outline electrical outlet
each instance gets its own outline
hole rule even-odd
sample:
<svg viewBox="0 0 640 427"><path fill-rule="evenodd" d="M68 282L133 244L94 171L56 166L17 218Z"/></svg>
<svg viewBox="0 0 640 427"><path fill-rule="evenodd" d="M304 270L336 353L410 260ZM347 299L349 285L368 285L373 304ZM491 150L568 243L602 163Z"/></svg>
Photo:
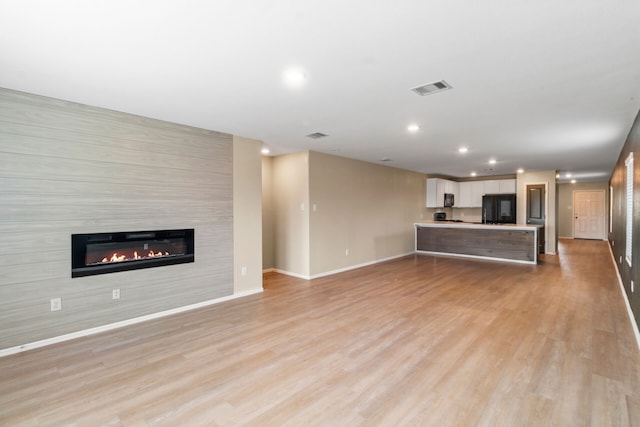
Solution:
<svg viewBox="0 0 640 427"><path fill-rule="evenodd" d="M305 205L306 204L302 203L300 205L300 211L304 211L305 209Z"/></svg>
<svg viewBox="0 0 640 427"><path fill-rule="evenodd" d="M115 299L120 299L120 289L113 289L112 292L112 299L117 300Z"/></svg>
<svg viewBox="0 0 640 427"><path fill-rule="evenodd" d="M312 209L314 213L315 212L317 211L317 205L315 203L312 205Z"/></svg>
<svg viewBox="0 0 640 427"><path fill-rule="evenodd" d="M61 298L54 298L50 300L50 311L58 311L62 309L61 302Z"/></svg>
<svg viewBox="0 0 640 427"><path fill-rule="evenodd" d="M615 242L613 239L611 242L613 247L614 245L615 247Z"/></svg>
<svg viewBox="0 0 640 427"><path fill-rule="evenodd" d="M242 266L241 271L242 276L246 276L247 274L247 268L246 266Z"/></svg>

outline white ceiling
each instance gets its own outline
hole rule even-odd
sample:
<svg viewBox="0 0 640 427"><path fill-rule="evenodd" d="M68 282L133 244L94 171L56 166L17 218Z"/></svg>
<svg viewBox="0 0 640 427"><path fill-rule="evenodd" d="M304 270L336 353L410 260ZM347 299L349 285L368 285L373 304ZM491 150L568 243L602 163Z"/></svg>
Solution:
<svg viewBox="0 0 640 427"><path fill-rule="evenodd" d="M378 163L385 157L388 165L427 173L466 177L474 170L481 176L514 173L517 168L570 172L580 181L607 181L640 105L640 0L494 0L490 1L364 0L232 0L131 0L77 1L19 0L0 4L0 86L258 139L276 154L308 149ZM302 67L308 77L304 86L294 90L283 83L282 73L290 66ZM410 88L443 79L454 89L420 98ZM330 135L316 141L304 136L316 131ZM413 122L422 128L412 135L405 128ZM470 149L464 156L456 151L461 145ZM487 163L492 156L498 161L493 167Z"/></svg>

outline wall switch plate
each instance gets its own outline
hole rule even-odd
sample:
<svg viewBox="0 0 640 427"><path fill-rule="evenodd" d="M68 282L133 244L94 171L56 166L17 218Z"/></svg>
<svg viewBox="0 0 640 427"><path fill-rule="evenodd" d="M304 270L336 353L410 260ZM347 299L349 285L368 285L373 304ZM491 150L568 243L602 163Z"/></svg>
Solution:
<svg viewBox="0 0 640 427"><path fill-rule="evenodd" d="M304 211L305 209L305 205L306 204L302 203L300 205L300 211Z"/></svg>
<svg viewBox="0 0 640 427"><path fill-rule="evenodd" d="M349 249L346 249L345 251L345 255L348 256L349 254Z"/></svg>
<svg viewBox="0 0 640 427"><path fill-rule="evenodd" d="M246 266L242 266L241 271L242 276L246 276L247 274L247 268Z"/></svg>
<svg viewBox="0 0 640 427"><path fill-rule="evenodd" d="M621 265L622 261L622 256L620 256L619 258L619 262Z"/></svg>
<svg viewBox="0 0 640 427"><path fill-rule="evenodd" d="M312 205L312 209L314 213L315 212L317 211L317 205L315 203Z"/></svg>
<svg viewBox="0 0 640 427"><path fill-rule="evenodd" d="M631 293L634 293L634 282L633 279L630 283Z"/></svg>
<svg viewBox="0 0 640 427"><path fill-rule="evenodd" d="M50 300L50 309L52 312L61 310L61 298L54 298Z"/></svg>
<svg viewBox="0 0 640 427"><path fill-rule="evenodd" d="M120 289L113 289L112 292L112 299L117 300L115 299L120 299Z"/></svg>

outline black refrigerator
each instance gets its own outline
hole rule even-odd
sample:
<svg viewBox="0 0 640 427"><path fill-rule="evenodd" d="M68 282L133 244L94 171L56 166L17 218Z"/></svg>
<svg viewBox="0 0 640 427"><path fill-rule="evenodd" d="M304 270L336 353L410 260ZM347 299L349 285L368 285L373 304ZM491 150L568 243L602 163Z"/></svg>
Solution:
<svg viewBox="0 0 640 427"><path fill-rule="evenodd" d="M492 223L496 224L509 223L516 223L516 194L489 194L483 196L482 211L482 219L484 223Z"/></svg>

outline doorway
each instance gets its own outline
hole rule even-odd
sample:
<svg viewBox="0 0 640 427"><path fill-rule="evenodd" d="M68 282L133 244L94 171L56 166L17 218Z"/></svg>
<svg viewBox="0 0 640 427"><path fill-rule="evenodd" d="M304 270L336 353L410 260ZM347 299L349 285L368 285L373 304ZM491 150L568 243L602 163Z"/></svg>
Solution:
<svg viewBox="0 0 640 427"><path fill-rule="evenodd" d="M528 184L526 187L526 224L542 226L538 234L538 244L540 253L545 253L545 236L546 214L546 184Z"/></svg>
<svg viewBox="0 0 640 427"><path fill-rule="evenodd" d="M577 190L573 192L573 198L574 228L573 232L574 238L581 239L605 239L605 192L602 190Z"/></svg>

